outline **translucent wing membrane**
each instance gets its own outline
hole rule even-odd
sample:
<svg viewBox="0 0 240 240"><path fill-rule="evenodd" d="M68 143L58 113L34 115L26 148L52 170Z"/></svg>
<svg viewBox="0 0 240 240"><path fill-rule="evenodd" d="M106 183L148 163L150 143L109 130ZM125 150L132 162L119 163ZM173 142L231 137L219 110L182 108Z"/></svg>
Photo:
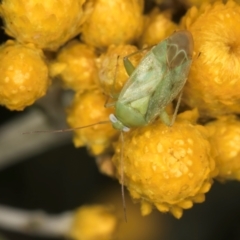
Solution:
<svg viewBox="0 0 240 240"><path fill-rule="evenodd" d="M175 34L174 34L167 39L168 44L167 45L167 61L169 69L173 69L176 67L183 65L187 62L192 58L193 48L193 40L192 36L190 32L184 31L180 31Z"/></svg>
<svg viewBox="0 0 240 240"><path fill-rule="evenodd" d="M152 95L152 94L156 89L156 88L159 83L159 79L163 79L162 78L164 65L160 63L159 62L154 56L152 52L151 52L147 54L147 55L134 71L130 77L128 81L122 90L120 95L119 96L118 101L120 101L123 103L127 104L144 97Z"/></svg>

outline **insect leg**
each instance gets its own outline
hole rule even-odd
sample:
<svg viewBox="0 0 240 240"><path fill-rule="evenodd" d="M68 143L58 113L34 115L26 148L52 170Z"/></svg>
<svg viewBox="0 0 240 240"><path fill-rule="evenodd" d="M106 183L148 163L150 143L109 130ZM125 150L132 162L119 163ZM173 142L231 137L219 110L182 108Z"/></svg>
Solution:
<svg viewBox="0 0 240 240"><path fill-rule="evenodd" d="M181 91L178 98L176 107L175 108L173 116L170 122L170 118L169 116L165 110L161 113L160 114L159 116L163 123L170 127L173 125L176 119L177 114L179 109L180 104L183 91Z"/></svg>
<svg viewBox="0 0 240 240"><path fill-rule="evenodd" d="M178 98L176 107L175 108L174 112L170 125L171 126L174 124L178 111L180 104L182 96L183 91L181 91Z"/></svg>
<svg viewBox="0 0 240 240"><path fill-rule="evenodd" d="M123 209L125 222L127 222L127 218L126 205L125 197L124 180L124 171L123 166L124 168L123 163L124 165L123 160L123 156L124 142L124 138L122 130L120 135L121 141L121 156L120 160L121 176L121 191L122 197Z"/></svg>
<svg viewBox="0 0 240 240"><path fill-rule="evenodd" d="M129 76L131 76L131 75L135 68L131 62L130 63L129 57L133 55L134 54L130 54L130 55L124 57L123 60L124 66L126 71ZM137 52L133 53L136 54L136 53Z"/></svg>
<svg viewBox="0 0 240 240"><path fill-rule="evenodd" d="M170 118L167 112L165 110L161 112L159 116L161 120L165 125L170 126L171 126L172 121L171 123Z"/></svg>
<svg viewBox="0 0 240 240"><path fill-rule="evenodd" d="M117 74L119 65L119 60L120 56L118 54L116 61L116 68L114 76L113 83L111 87L111 91L110 96L112 99L118 99L119 93L116 93L115 87L116 83ZM105 105L106 106L107 106L108 98ZM112 106L115 104L110 105Z"/></svg>
<svg viewBox="0 0 240 240"><path fill-rule="evenodd" d="M131 75L135 69L135 68L129 59L130 57L135 55L139 53L140 52L142 52L150 48L152 48L152 46L150 47L148 47L132 53L124 57L123 60L124 66L126 71L129 76L131 76Z"/></svg>
<svg viewBox="0 0 240 240"><path fill-rule="evenodd" d="M108 96L107 94L107 98L105 102L104 107L107 108L115 106L116 101L112 102L109 102L109 98L116 99L114 100L118 99L119 94L116 94L115 92L115 88L117 73L118 67L119 57L121 56L117 56L116 70L115 71L114 77L114 81L111 87L111 92Z"/></svg>
<svg viewBox="0 0 240 240"><path fill-rule="evenodd" d="M116 102L115 101L113 102L108 102L109 98L107 98L106 103L105 101L104 107L107 108L115 106Z"/></svg>
<svg viewBox="0 0 240 240"><path fill-rule="evenodd" d="M171 126L174 124L178 111L180 104L182 96L183 91L181 91L178 98L176 107L175 108L174 112L170 125Z"/></svg>
<svg viewBox="0 0 240 240"><path fill-rule="evenodd" d="M116 101L110 101L109 103L109 99L113 97L109 96L107 96L106 100L104 104L104 107L107 108L115 106Z"/></svg>

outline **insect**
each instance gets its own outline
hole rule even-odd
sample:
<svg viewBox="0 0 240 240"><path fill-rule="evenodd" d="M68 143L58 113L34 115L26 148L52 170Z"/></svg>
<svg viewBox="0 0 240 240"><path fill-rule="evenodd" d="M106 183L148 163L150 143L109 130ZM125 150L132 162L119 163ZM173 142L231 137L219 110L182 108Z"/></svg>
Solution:
<svg viewBox="0 0 240 240"><path fill-rule="evenodd" d="M191 33L187 31L177 31L154 47L150 50L136 68L135 68L127 58L124 59L124 65L130 77L122 90L115 105L115 115L110 115L110 120L114 128L123 131L129 131L130 128L134 127L138 127L150 124L158 115L164 123L169 126L171 126L176 118L174 116L171 122L165 110L166 106L175 99L182 89L186 82L190 67L192 62L193 46L193 39ZM175 116L178 109L179 102L175 111Z"/></svg>
<svg viewBox="0 0 240 240"><path fill-rule="evenodd" d="M124 143L123 132L128 132L131 128L144 126L149 124L159 117L167 126L171 126L174 122L180 102L181 92L186 82L192 61L193 49L193 39L191 33L183 30L175 32L170 36L152 48L145 56L136 68L132 64L128 58L136 53L131 54L124 58L124 66L129 76L128 80L121 91L116 102L110 105L115 106L115 114L111 114L109 117L113 127L121 131L121 137L122 147ZM166 106L176 98L180 94L175 111L171 121L165 110ZM123 156L121 159L121 186L124 211L126 221L126 212L124 192ZM104 121L94 124L77 128L53 131L54 132L61 132L70 131L92 126L98 124L102 124L109 123L109 121ZM36 131L40 133L45 131Z"/></svg>

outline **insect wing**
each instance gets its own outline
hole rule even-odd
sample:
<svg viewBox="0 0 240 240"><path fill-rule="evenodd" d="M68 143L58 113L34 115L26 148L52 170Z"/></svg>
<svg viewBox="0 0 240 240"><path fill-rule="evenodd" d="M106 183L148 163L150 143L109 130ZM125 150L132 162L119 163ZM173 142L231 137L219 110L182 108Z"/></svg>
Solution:
<svg viewBox="0 0 240 240"><path fill-rule="evenodd" d="M125 104L130 104L135 101L147 97L151 98L152 94L154 93L156 89L163 77L165 73L164 72L166 57L165 53L167 48L166 40L165 40L158 45L157 45L160 49L159 53L162 57L160 62L154 55L151 49L134 71L127 82L124 86L119 96L118 101L119 101Z"/></svg>
<svg viewBox="0 0 240 240"><path fill-rule="evenodd" d="M168 70L167 77L170 81L172 85L170 97L170 102L177 96L184 86L187 80L192 61L193 49L193 39L191 33L187 31L179 31L174 34L168 39L167 58L167 65Z"/></svg>
<svg viewBox="0 0 240 240"><path fill-rule="evenodd" d="M185 59L185 60L182 64L170 71L168 71L166 78L170 79L170 83L171 83L170 87L170 91L171 93L169 97L169 102L173 101L183 88L187 80L188 74L191 66L192 60L193 59Z"/></svg>
<svg viewBox="0 0 240 240"><path fill-rule="evenodd" d="M150 122L156 118L165 108L180 92L185 85L190 68L192 61L193 45L193 41L191 33L186 31L181 31L173 34L167 41L166 62L166 71L162 79L157 86L153 95L149 102L146 118L146 122Z"/></svg>

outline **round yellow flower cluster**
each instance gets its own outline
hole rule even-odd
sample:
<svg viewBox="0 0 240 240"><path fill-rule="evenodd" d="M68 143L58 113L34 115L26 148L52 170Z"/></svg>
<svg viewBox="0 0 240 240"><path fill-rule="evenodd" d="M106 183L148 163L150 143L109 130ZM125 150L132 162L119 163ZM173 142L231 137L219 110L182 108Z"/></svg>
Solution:
<svg viewBox="0 0 240 240"><path fill-rule="evenodd" d="M84 240L110 240L114 239L114 235L116 231L117 225L117 219L112 208L113 207L109 207L102 205L89 205L87 206L83 206L76 210L76 214L75 214L73 223L69 232L68 235L71 239Z"/></svg>
<svg viewBox="0 0 240 240"><path fill-rule="evenodd" d="M240 180L240 161L239 163L240 155L240 122L235 115L230 115L228 116L222 116L218 118L218 120L213 121L207 124L206 128L210 134L210 142L213 149L215 148L217 155L215 158L216 164L219 170L218 179L223 180Z"/></svg>
<svg viewBox="0 0 240 240"><path fill-rule="evenodd" d="M85 10L85 5L86 0L61 0L57 1L51 0L49 1L33 0L26 1L22 0L3 0L0 7L0 13L4 21L6 33L22 43L34 43L38 48L50 50L56 50L67 41L80 33L82 24L85 20L89 10Z"/></svg>
<svg viewBox="0 0 240 240"><path fill-rule="evenodd" d="M76 40L74 40L69 42L66 46L59 51L55 60L50 64L49 68L51 77L59 77L62 81L64 87L72 89L76 91L82 91L93 88L98 81L97 68L95 61L96 57L94 49Z"/></svg>
<svg viewBox="0 0 240 240"><path fill-rule="evenodd" d="M194 41L194 48L196 55L194 59L186 86L184 90L184 102L191 107L198 107L201 116L210 116L214 117L225 114L236 113L240 114L240 81L239 77L240 65L240 30L237 25L240 21L240 6L232 1L225 4L218 2L213 5L208 4L202 6L199 10L195 7L190 9L182 21L181 26L191 31Z"/></svg>
<svg viewBox="0 0 240 240"><path fill-rule="evenodd" d="M142 34L138 40L139 44L141 47L146 45L148 46L152 46L157 44L161 41L167 36L171 35L179 27L172 20L172 15L170 11L161 11L157 8L154 8L150 13L149 15L145 17L145 27Z"/></svg>
<svg viewBox="0 0 240 240"><path fill-rule="evenodd" d="M105 0L97 0L94 6L94 9L91 15L83 26L82 35L82 40L88 44L100 48L105 48L112 44L126 44L131 43L136 41L142 32L143 24L143 14L142 16L144 1L142 0L127 1L117 0L113 1Z"/></svg>
<svg viewBox="0 0 240 240"><path fill-rule="evenodd" d="M26 107L32 104L39 98L45 94L50 83L48 68L42 50L56 50L67 41L81 32L81 27L87 16L91 12L92 6L92 1L85 2L85 0L38 1L34 0L25 1L19 0L2 0L0 6L0 14L4 22L4 29L8 35L16 39L15 41L1 45L0 75L2 76L0 86L1 90L0 97L0 104L1 104L12 110L22 110Z"/></svg>
<svg viewBox="0 0 240 240"><path fill-rule="evenodd" d="M143 14L143 0L119 0L115 1L103 0L49 0L44 2L33 0L1 0L0 13L3 19L6 33L16 39L7 42L0 47L0 103L12 110L21 110L28 106L45 94L50 83L50 77L61 79L64 88L70 88L76 92L73 101L67 112L67 120L70 126L75 128L74 143L76 147L87 146L91 153L99 159L107 159L109 172L117 177L122 184L126 185L133 199L140 202L143 216L149 214L154 206L161 212L170 212L177 218L181 217L184 209L192 208L193 204L205 201L205 193L209 191L215 177L221 180L232 179L239 179L239 120L234 114L240 114L240 82L239 78L240 60L240 6L234 2L205 4L198 8L194 6L189 9L179 24L172 21L173 9L164 12L154 9L148 14ZM183 103L181 109L184 113L178 115L173 127L167 127L158 119L147 126L131 130L118 140L120 133L107 124L110 114L114 112L113 107L128 77L123 60L127 55L135 67L150 48L137 51L143 47L158 43L169 36L173 31L179 29L188 30L192 34L194 41L193 61L187 83L183 91ZM44 55L44 51L56 51L53 59L49 59ZM112 163L116 168L116 172L108 165L113 154ZM80 33L80 40L70 40ZM206 125L197 123L199 117ZM208 120L215 117L219 118L212 122ZM168 48L164 54L171 54ZM230 117L222 116L231 113Z"/></svg>
<svg viewBox="0 0 240 240"><path fill-rule="evenodd" d="M81 126L86 126L92 124L99 123L104 121L108 121L109 115L113 112L113 108L104 108L105 100L104 95L97 89L93 89L95 90L81 92L75 95L75 97L68 111L67 121L71 127L75 128ZM94 155L98 155L110 150L112 145L112 141L117 138L119 132L112 128L111 124L98 124L92 127L87 127L83 129L75 131L74 139L73 140L76 147L87 146Z"/></svg>
<svg viewBox="0 0 240 240"><path fill-rule="evenodd" d="M0 76L1 74L0 83L0 104L5 106L12 110L23 110L27 106L33 104L35 100L41 97L46 93L47 89L51 82L48 76L48 69L44 57L42 50L38 49L32 44L28 44L22 45L15 41L10 40L3 44L0 48Z"/></svg>
<svg viewBox="0 0 240 240"><path fill-rule="evenodd" d="M196 111L192 112L186 112L180 115L172 127L168 127L159 121L155 121L152 125L132 130L124 136L124 142L123 155L121 152L121 142L119 142L113 160L118 170L119 177L121 174L122 161L124 161L123 171L125 180L124 182L133 198L141 202L141 210L143 215L149 214L152 210L152 204L162 212L166 212L170 211L176 218L182 217L182 209L192 208L193 202L200 202L204 201L204 194L210 189L212 182L212 178L217 174L206 129L202 126L195 124L196 119L198 115Z"/></svg>

